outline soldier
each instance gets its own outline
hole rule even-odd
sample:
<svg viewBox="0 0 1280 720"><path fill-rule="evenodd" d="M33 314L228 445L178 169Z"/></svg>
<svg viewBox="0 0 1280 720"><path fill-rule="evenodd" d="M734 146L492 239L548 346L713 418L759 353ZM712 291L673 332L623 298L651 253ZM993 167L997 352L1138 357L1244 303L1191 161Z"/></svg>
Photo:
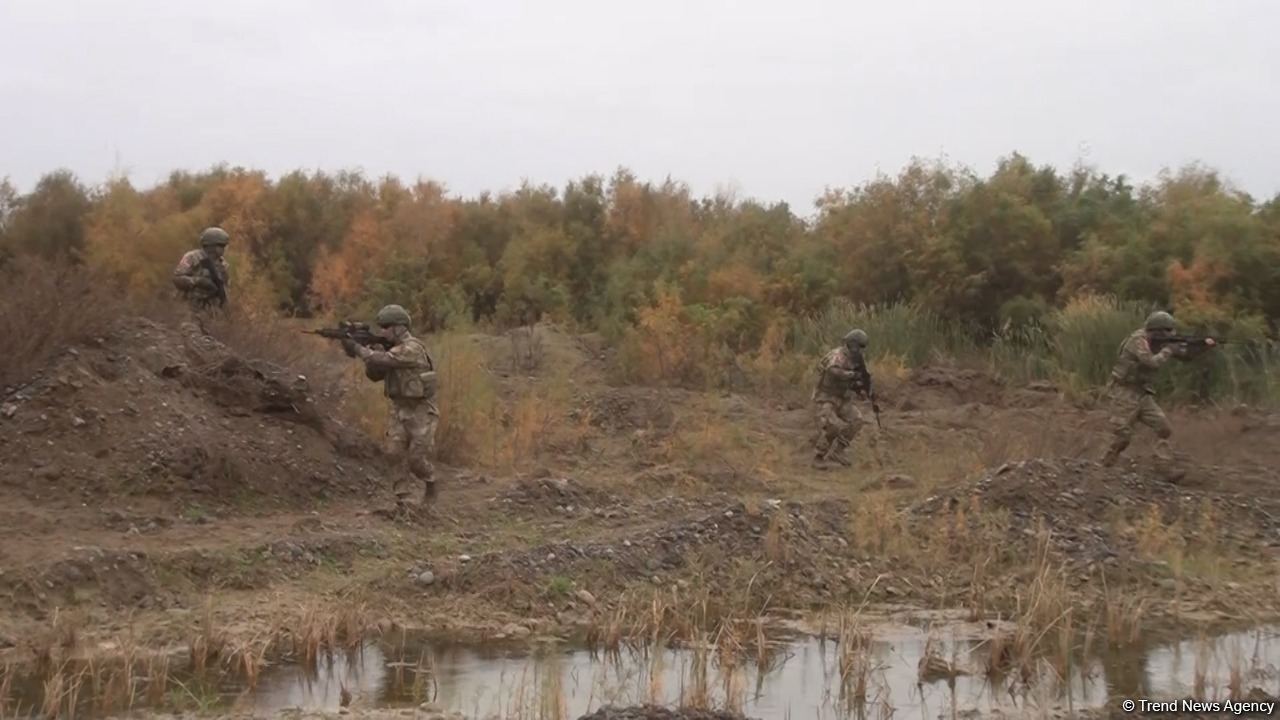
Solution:
<svg viewBox="0 0 1280 720"><path fill-rule="evenodd" d="M376 323L380 329L377 334L395 344L389 351L374 351L348 338L341 343L348 356L363 359L367 377L384 383L384 392L391 404L386 440L388 453L401 458L407 471L396 479L394 489L399 507L403 509L410 491L408 486L415 478L423 483L423 504L435 499L436 489L433 468L428 458L433 449L435 431L439 414L434 402L436 379L433 360L422 342L410 334L410 314L400 305L388 305L377 312Z"/></svg>
<svg viewBox="0 0 1280 720"><path fill-rule="evenodd" d="M1174 342L1160 343L1174 336L1175 320L1168 312L1154 312L1147 319L1143 328L1135 331L1126 338L1119 350L1119 356L1108 383L1107 396L1112 406L1113 441L1102 460L1104 465L1113 465L1132 440L1134 427L1141 422L1157 434L1158 469L1170 479L1177 479L1181 474L1173 465L1173 455L1169 439L1173 433L1170 423L1155 399L1152 384L1156 371L1170 359L1189 360L1198 355L1200 351L1217 345L1211 337L1193 351L1188 344ZM1152 340L1164 346L1157 352L1152 351Z"/></svg>
<svg viewBox="0 0 1280 720"><path fill-rule="evenodd" d="M861 413L853 403L854 395L867 399L871 392L871 380L863 354L868 344L868 336L862 329L854 329L844 336L842 345L827 353L818 365L818 380L812 396L819 433L813 465L822 468L826 459L831 459L845 466L850 466L851 462L845 453L846 448L851 444L864 423Z"/></svg>
<svg viewBox="0 0 1280 720"><path fill-rule="evenodd" d="M183 255L173 273L173 283L195 313L199 314L216 304L220 306L225 305L229 276L224 256L230 236L220 227L208 227L200 235L201 248L189 251Z"/></svg>

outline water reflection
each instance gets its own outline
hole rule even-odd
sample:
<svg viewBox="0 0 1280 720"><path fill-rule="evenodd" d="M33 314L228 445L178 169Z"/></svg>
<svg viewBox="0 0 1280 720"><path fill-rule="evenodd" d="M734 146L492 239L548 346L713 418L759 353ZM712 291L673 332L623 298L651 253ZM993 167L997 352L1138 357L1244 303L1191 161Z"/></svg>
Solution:
<svg viewBox="0 0 1280 720"><path fill-rule="evenodd" d="M850 683L849 653L843 660L837 643L809 637L792 640L766 669L750 661L725 665L712 653L691 648L625 652L611 656L546 647L533 651L510 647L433 644L406 638L399 644L367 644L360 652L334 659L310 674L297 667L277 668L263 675L256 690L241 697L238 704L264 713L290 708L337 709L343 687L351 693L353 706L407 706L430 700L441 708L480 717L528 715L552 705L572 719L607 704L704 702L737 709L762 720L878 714L891 708L897 716L951 717L964 712L1053 707L1078 710L1103 706L1112 697L1192 696L1224 699L1233 684L1245 693L1254 686L1276 693L1280 651L1280 635L1276 627L1152 647L1137 647L1099 657L1072 660L1065 675L1046 660L1030 673L992 682L983 671L986 642L958 631L930 634L918 628L896 627L876 631L860 657L865 663ZM953 679L921 684L917 668L928 646L964 673ZM860 690L862 704L854 704L842 689Z"/></svg>

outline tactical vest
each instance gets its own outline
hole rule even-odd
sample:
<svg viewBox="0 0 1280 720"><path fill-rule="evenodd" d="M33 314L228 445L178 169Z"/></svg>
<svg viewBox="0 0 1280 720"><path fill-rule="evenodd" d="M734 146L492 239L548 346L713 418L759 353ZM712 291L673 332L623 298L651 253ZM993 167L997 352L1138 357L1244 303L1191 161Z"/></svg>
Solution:
<svg viewBox="0 0 1280 720"><path fill-rule="evenodd" d="M434 370L434 363L425 346L418 340L410 335L392 354L401 361L414 361L417 365L411 368L398 368L389 370L384 381L385 394L390 399L433 399L436 391L436 374Z"/></svg>
<svg viewBox="0 0 1280 720"><path fill-rule="evenodd" d="M849 357L847 349L842 347L833 349L821 360L818 366L818 382L814 395L838 398L843 398L862 384L856 378L847 380L839 377L827 370L837 365L842 356L849 359L848 367L855 370L858 366L857 358Z"/></svg>

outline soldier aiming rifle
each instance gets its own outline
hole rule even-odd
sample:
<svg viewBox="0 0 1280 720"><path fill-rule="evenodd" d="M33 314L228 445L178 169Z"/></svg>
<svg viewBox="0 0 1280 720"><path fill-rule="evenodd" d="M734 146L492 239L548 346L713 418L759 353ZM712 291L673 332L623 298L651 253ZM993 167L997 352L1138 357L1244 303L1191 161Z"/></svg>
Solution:
<svg viewBox="0 0 1280 720"><path fill-rule="evenodd" d="M1107 389L1107 396L1111 408L1112 442L1102 460L1105 465L1113 465L1132 440L1134 428L1139 424L1146 425L1156 434L1156 471L1170 481L1176 481L1182 478L1186 471L1176 466L1170 439L1173 433L1172 426L1156 400L1153 385L1156 373L1170 359L1189 361L1220 344L1215 338L1177 335L1174 318L1168 312L1154 312L1146 320L1143 327L1134 331L1121 344Z"/></svg>
<svg viewBox="0 0 1280 720"><path fill-rule="evenodd" d="M434 362L424 344L410 333L410 314L400 305L389 305L378 311L375 330L367 324L347 321L339 324L337 328L323 328L306 332L341 341L345 353L350 357L362 359L368 379L384 383L384 392L390 403L390 415L386 433L387 453L402 460L403 471L393 484L398 508L405 510L412 483L422 482L424 505L434 500L436 493L434 469L428 458L434 447L434 437L439 416L435 403L436 377Z"/></svg>

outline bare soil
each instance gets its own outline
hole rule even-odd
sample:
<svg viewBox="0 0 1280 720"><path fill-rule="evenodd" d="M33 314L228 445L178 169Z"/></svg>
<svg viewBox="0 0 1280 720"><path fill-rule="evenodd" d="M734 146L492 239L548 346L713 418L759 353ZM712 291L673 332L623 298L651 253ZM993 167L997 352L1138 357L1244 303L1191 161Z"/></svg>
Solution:
<svg viewBox="0 0 1280 720"><path fill-rule="evenodd" d="M870 423L855 447L855 467L815 470L809 466L810 416L802 396L768 397L608 385L600 341L541 328L539 339L475 337L501 392L511 397L571 367L572 393L539 447L513 466L440 467L442 490L436 504L405 517L390 516L390 467L372 440L332 413L299 376L146 320L127 320L99 340L69 349L37 378L6 391L0 409L0 655L29 658L54 628L73 624L78 643L108 647L124 635L143 645L185 643L206 614L228 636L250 637L307 608L357 605L380 626L415 626L473 638L580 633L659 593L675 604L746 613L810 615L867 602L949 607L972 602L978 573L989 611L1012 610L1043 547L1083 599L1123 588L1149 598L1148 615L1212 621L1279 615L1280 500L1275 469L1280 461L1280 419L1252 409L1175 412L1187 476L1175 485L1151 473L1144 441L1116 469L1098 466L1106 429L1103 411L1068 401L1051 386L1013 387L973 370L936 366L883 382L884 430ZM665 717L630 710L601 717ZM1000 558L982 565L993 542Z"/></svg>

